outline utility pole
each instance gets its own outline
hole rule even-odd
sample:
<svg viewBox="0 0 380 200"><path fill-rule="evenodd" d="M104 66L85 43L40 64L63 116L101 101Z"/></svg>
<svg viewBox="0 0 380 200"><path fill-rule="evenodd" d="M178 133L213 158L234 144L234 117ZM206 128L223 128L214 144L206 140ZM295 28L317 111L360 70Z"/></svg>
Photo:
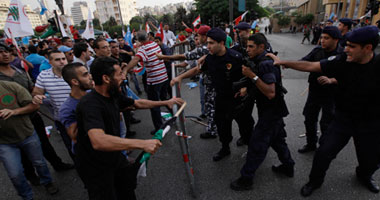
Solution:
<svg viewBox="0 0 380 200"><path fill-rule="evenodd" d="M119 13L121 23L122 29L122 34L126 32L125 31L122 17L120 6L120 2L119 1L121 0L117 0ZM124 38L124 35L123 36Z"/></svg>

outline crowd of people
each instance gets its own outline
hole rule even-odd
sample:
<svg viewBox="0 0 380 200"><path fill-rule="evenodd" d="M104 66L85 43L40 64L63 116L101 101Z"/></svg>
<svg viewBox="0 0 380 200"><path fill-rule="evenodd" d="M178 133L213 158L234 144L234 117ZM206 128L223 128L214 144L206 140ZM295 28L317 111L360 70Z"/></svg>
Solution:
<svg viewBox="0 0 380 200"><path fill-rule="evenodd" d="M151 23L156 32L148 32L141 30L134 34L132 47L127 44L122 35L109 39L100 36L95 39L52 38L44 40L30 40L30 45L19 49L12 44L0 43L0 159L19 195L26 200L33 199L33 192L29 184L45 186L51 196L59 191L58 187L53 181L45 159L49 161L56 172L75 169L88 192L89 199L135 199L136 178L139 162L129 158L128 151L138 149L154 154L162 144L156 139L145 140L131 139L137 132L131 129L131 124L144 123L134 117L134 109L150 109L153 126L152 136L162 127L161 106L170 112L174 104L180 105L184 103L184 99L172 97L171 88L174 84L181 84L182 80L199 75L201 113L199 117L207 121L206 131L200 134L201 139L219 138L222 147L213 157L213 161L218 162L231 154L230 147L232 140L232 121L237 121L240 137L237 141L237 146L247 146L246 161L240 172L241 176L229 184L231 189L239 191L252 189L255 172L263 162L270 146L276 152L281 163L272 167L273 172L293 177L295 163L287 145L284 119L289 113L284 97L287 92L283 85L280 66L310 73L309 78L309 93L304 109L306 136L306 145L299 149L299 153L315 151L309 181L301 188L301 195L308 196L321 185L331 162L353 136L359 165L356 169L356 174L360 182L374 193L379 193L379 188L371 177L380 166L379 127L380 98L372 92L380 89L380 80L378 74L379 57L374 53L379 41L379 29L374 26L367 26L351 30L352 19L342 18L337 26L326 23L318 28L319 36L313 39L313 44L320 44L298 61L284 61L277 57L265 35L252 30L248 23L242 22L234 27L226 26L222 28L203 25L193 30L184 24L187 37L180 41L166 24L162 32ZM74 164L63 163L49 141L41 115L50 116ZM186 72L172 79L171 62L180 60L174 67L186 68ZM188 45L188 51L182 54L174 54L174 47ZM143 89L136 75L142 67L145 71L142 77ZM321 136L317 135L318 115L322 111L320 122ZM252 114L256 104L258 116L255 122ZM50 114L38 109L43 105ZM140 98L144 90L148 99Z"/></svg>

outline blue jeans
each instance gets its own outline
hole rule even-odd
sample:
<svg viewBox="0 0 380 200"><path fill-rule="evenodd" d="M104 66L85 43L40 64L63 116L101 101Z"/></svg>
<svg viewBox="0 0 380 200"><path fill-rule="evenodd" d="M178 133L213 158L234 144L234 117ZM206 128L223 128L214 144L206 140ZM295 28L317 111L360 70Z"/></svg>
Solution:
<svg viewBox="0 0 380 200"><path fill-rule="evenodd" d="M0 144L0 159L6 169L7 173L18 193L23 199L28 200L33 198L33 194L32 189L28 183L24 174L24 170L21 161L21 157L20 150L22 149L26 154L28 158L32 163L38 174L40 178L40 184L45 185L52 182L52 179L49 170L45 161L43 155L40 144L40 141L36 133L33 133L33 135L28 137L22 141L18 143L12 144Z"/></svg>

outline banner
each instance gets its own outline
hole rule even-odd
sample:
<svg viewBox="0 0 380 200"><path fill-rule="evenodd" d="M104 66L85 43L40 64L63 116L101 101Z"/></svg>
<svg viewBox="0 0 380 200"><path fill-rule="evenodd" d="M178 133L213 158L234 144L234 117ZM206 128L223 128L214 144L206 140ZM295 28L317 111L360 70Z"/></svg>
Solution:
<svg viewBox="0 0 380 200"><path fill-rule="evenodd" d="M8 37L11 35L8 30L12 30L12 36L15 37L22 37L34 35L34 32L31 24L26 14L26 12L21 0L11 0L10 3L8 10L8 14L6 20L4 28L4 30Z"/></svg>
<svg viewBox="0 0 380 200"><path fill-rule="evenodd" d="M91 12L90 7L88 7L88 17L86 25L86 28L84 32L82 33L82 37L84 37L86 39L94 38L95 39L93 23L92 13Z"/></svg>

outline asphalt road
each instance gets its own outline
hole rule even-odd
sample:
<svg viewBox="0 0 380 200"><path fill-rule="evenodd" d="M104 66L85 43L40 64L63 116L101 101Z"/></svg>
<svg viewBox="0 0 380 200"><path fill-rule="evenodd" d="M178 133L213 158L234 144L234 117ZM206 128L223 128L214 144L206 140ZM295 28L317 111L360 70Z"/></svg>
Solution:
<svg viewBox="0 0 380 200"><path fill-rule="evenodd" d="M189 120L185 121L187 132L193 138L189 141L191 158L193 163L197 187L199 194L199 199L264 199L303 199L299 193L301 187L307 182L314 154L298 154L296 150L305 144L305 139L298 136L304 133L302 110L307 96L307 73L298 72L291 70L283 70L284 85L289 91L285 98L290 112L289 116L285 118L288 144L295 163L295 178L289 178L275 174L271 170L272 164L279 164L279 160L273 150L269 150L267 157L256 173L253 190L242 192L232 191L229 187L230 182L240 176L239 172L245 161L244 154L248 147L236 147L236 141L238 137L238 129L236 123L233 124L233 131L234 139L231 145L232 155L219 162L212 162L212 155L218 151L220 147L219 139L203 140L199 138L199 134L205 131L204 127ZM150 159L147 176L139 179L138 187L136 191L138 199L144 200L175 199L191 199L189 182L185 172L178 140L174 133L170 132L163 140L163 147ZM331 164L325 182L321 188L315 191L309 199L359 199L363 200L380 199L379 195L373 194L359 184L355 177L355 169L357 162L352 140ZM58 194L51 196L46 194L43 187L33 187L35 194L35 199L63 200L86 199L87 195L82 183L74 170L66 172L56 172L49 165L53 177L60 190ZM268 36L270 42L281 58L297 60L312 50L313 45L301 45L302 34L275 34ZM200 115L199 92L198 88L190 89L183 82L182 89L183 98L189 103L185 110L186 115ZM132 126L138 133L136 138L151 138L150 132L153 128L150 116L149 110L140 110L135 112L137 117L144 122ZM8 200L19 199L4 169L1 164L0 171L0 199ZM60 136L54 131L50 140L61 158L67 162L72 162L67 154ZM256 107L252 116L257 120ZM374 177L379 180L379 172ZM132 155L136 155L139 151L135 151ZM52 124L46 118L47 124Z"/></svg>

